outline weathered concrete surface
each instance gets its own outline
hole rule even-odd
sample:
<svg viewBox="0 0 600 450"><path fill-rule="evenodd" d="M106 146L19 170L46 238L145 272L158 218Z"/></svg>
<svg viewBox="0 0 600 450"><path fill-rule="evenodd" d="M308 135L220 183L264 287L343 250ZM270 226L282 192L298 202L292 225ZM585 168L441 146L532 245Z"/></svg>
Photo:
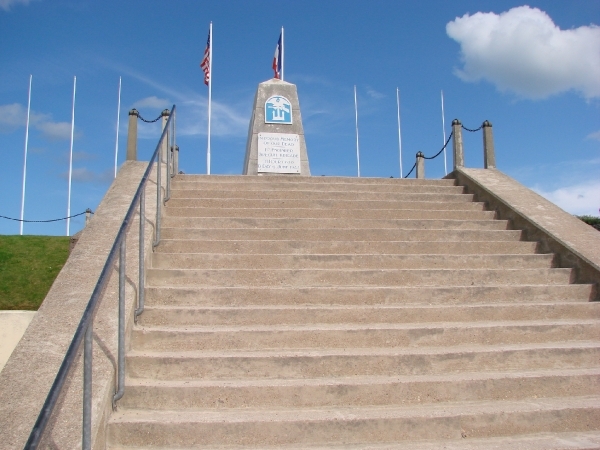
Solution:
<svg viewBox="0 0 600 450"><path fill-rule="evenodd" d="M0 373L4 366L32 320L36 313L35 311L0 311Z"/></svg>
<svg viewBox="0 0 600 450"><path fill-rule="evenodd" d="M243 170L244 175L258 175L258 133L264 132L275 133L287 133L298 134L300 141L300 158L301 172L298 174L288 174L285 176L310 176L310 171L299 103L296 85L277 79L272 79L259 84L254 101L252 115L250 120L244 165ZM274 95L280 95L286 97L292 105L293 123L289 125L279 124L265 123L265 110L264 106L267 99ZM274 174L266 173L260 175L281 176L281 174Z"/></svg>
<svg viewBox="0 0 600 450"><path fill-rule="evenodd" d="M107 447L112 450L152 449L204 449L447 448L592 449L600 437L600 303L591 301L593 284L573 284L571 268L557 268L552 253L538 254L538 243L523 241L523 233L480 203L472 211L473 197L447 180L372 180L319 177L211 177L182 176L174 184L174 195L164 211L163 242L153 255L146 282L147 309L133 329L127 367L127 394L108 423ZM448 192L419 192L421 188L444 187Z"/></svg>
<svg viewBox="0 0 600 450"><path fill-rule="evenodd" d="M12 449L23 448L45 400L93 290L148 162L128 161L124 165L97 209L94 217L83 231L77 245L66 262L33 320L0 375L0 449ZM104 448L104 429L114 388L114 362L116 357L117 323L118 273L115 269L97 311L94 323L93 424L94 448ZM76 449L81 447L82 364L80 356L73 367L57 406L59 411L51 418L42 441L42 448ZM127 245L127 316L130 328L135 298L137 294L138 224L136 214L128 234ZM146 248L149 256L155 211L156 184L154 176L148 183L146 193Z"/></svg>
<svg viewBox="0 0 600 450"><path fill-rule="evenodd" d="M460 184L466 186L469 191L475 194L477 200L487 202L490 209L495 210L498 218L510 220L514 228L525 230L525 240L539 241L541 245L540 251L557 253L557 267L576 267L576 280L579 282L599 284L600 280L600 233L580 220L501 172L496 170L458 168L450 176L457 179Z"/></svg>

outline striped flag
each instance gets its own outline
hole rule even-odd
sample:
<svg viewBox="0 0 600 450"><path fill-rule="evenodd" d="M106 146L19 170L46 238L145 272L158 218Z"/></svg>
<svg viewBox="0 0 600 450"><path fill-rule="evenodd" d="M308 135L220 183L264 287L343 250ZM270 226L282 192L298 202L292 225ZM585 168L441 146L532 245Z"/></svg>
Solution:
<svg viewBox="0 0 600 450"><path fill-rule="evenodd" d="M203 70L205 75L204 78L204 83L209 86L210 74L210 44L211 34L209 30L206 48L204 54L204 56L200 64L201 69Z"/></svg>
<svg viewBox="0 0 600 450"><path fill-rule="evenodd" d="M275 51L273 60L272 67L274 71L274 78L281 79L282 73L282 39L283 31L282 29Z"/></svg>

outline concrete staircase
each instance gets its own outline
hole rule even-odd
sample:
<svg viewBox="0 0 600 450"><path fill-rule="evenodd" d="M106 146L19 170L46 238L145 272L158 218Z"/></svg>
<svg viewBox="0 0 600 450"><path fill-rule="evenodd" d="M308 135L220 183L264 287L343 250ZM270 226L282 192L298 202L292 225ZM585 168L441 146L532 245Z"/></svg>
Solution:
<svg viewBox="0 0 600 450"><path fill-rule="evenodd" d="M521 241L522 235L449 180L413 180L319 177L178 176L164 214L162 239L147 273L147 308L134 328L127 360L126 393L109 422L107 440L109 449L267 448L472 449L600 449L600 304L589 301L595 294L593 285L572 284L573 270L553 267L553 254L536 254L536 243Z"/></svg>

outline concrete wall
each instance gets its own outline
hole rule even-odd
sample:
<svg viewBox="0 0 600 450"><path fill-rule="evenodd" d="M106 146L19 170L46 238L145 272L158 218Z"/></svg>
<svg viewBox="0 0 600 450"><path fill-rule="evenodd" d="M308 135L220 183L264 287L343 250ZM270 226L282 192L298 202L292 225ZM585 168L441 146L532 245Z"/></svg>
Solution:
<svg viewBox="0 0 600 450"><path fill-rule="evenodd" d="M44 402L101 272L118 231L148 163L131 161L124 164L79 240L34 318L0 374L0 449L23 448ZM118 273L115 267L96 314L94 325L93 416L94 448L104 448L104 427L111 408L111 402L115 381L115 362L117 355ZM58 411L52 417L42 441L42 448L77 449L81 444L82 402L82 359L80 355L71 371L57 406ZM139 217L137 213L127 236L127 319L130 328L133 322L133 311L137 297L138 274L137 270ZM156 207L156 178L154 175L146 186L146 226L145 231L147 261L150 256Z"/></svg>
<svg viewBox="0 0 600 450"><path fill-rule="evenodd" d="M456 178L460 185L466 186L468 192L474 194L477 201L486 202L490 210L496 210L497 218L510 220L513 228L525 230L525 240L540 242L539 251L543 253L555 253L557 267L572 267L576 269L575 283L594 283L596 287L592 300L600 300L600 291L598 287L600 280L600 233L596 230L496 169L477 169L457 168L449 177Z"/></svg>
<svg viewBox="0 0 600 450"><path fill-rule="evenodd" d="M36 313L35 311L0 311L0 373L4 366L32 320Z"/></svg>

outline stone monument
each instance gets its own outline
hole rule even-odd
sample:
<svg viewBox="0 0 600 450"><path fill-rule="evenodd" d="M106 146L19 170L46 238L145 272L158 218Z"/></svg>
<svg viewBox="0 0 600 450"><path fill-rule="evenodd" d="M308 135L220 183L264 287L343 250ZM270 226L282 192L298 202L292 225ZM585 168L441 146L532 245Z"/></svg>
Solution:
<svg viewBox="0 0 600 450"><path fill-rule="evenodd" d="M310 172L296 85L275 78L259 84L255 97L249 128L243 172L244 175L263 175L284 174L304 176L310 176Z"/></svg>

